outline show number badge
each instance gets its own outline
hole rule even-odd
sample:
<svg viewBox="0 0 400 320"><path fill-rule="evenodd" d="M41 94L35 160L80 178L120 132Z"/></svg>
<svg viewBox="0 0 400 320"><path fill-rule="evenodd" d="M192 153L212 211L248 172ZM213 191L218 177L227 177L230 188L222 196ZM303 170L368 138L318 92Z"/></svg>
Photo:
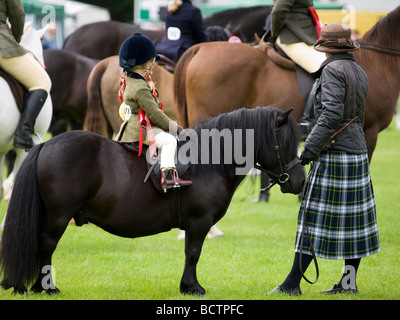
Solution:
<svg viewBox="0 0 400 320"><path fill-rule="evenodd" d="M169 27L167 31L167 36L169 40L173 40L175 41L180 39L181 37L181 30L179 28L173 27Z"/></svg>
<svg viewBox="0 0 400 320"><path fill-rule="evenodd" d="M119 114L122 120L124 121L128 121L132 114L131 109L129 106L124 103L123 102L120 106L119 110Z"/></svg>

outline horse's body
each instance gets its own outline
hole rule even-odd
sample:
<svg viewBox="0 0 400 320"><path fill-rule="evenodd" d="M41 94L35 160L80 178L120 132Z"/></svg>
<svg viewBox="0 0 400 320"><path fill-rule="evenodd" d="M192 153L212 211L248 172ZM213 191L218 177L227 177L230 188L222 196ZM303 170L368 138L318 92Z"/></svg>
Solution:
<svg viewBox="0 0 400 320"><path fill-rule="evenodd" d="M87 96L86 85L90 72L98 61L70 51L55 49L44 50L44 60L46 64L46 69L52 81L51 95L53 107L53 120L49 130L54 136L66 131L66 125L71 122L73 129L82 129L83 124L86 114L88 97Z"/></svg>
<svg viewBox="0 0 400 320"><path fill-rule="evenodd" d="M194 185L180 191L180 219L176 219L177 211L171 209L169 197L158 191L151 182L142 182L146 172L146 160L118 143L94 133L82 131L72 131L60 135L32 149L16 178L15 188L10 202L1 244L1 260L4 278L1 284L5 289L12 287L19 293L25 292L27 286L39 276L31 290L39 292L45 289L49 293L59 292L56 287L42 288L43 275L40 271L42 267L51 265L51 257L72 216L78 221L87 220L116 235L126 237L140 237L165 231L178 227L186 230L185 254L186 262L180 288L183 293L205 294L204 290L197 281L196 268L204 239L211 226L224 216L236 188L245 176L236 174L236 170L243 167L235 161L229 163L224 160L233 150L221 154L221 162L217 164L192 164L188 173ZM287 183L279 182L282 192L300 193L305 178L303 168L296 159L299 137L296 123L280 110L268 108L238 110L218 117L198 126L196 130L199 139L198 150L200 160L201 154L203 141L209 146L209 140L202 140L200 133L206 130L238 130L242 135L240 141L235 141L235 150L240 145L246 152L250 142L243 138L246 131L254 129L254 153L247 153L264 168L279 176L283 169L291 176ZM277 151L283 162L278 161ZM210 154L208 160L215 155Z"/></svg>
<svg viewBox="0 0 400 320"><path fill-rule="evenodd" d="M184 127L193 127L198 122L223 112L227 112L242 107L252 108L258 105L273 105L279 108L295 107L293 116L296 120L300 119L304 104L304 100L300 94L297 85L295 72L283 68L273 63L261 50L241 44L211 43L203 43L190 48L181 58L176 67L175 74L175 93L177 100L178 122ZM396 103L400 88L400 57L399 53L400 43L400 6L373 27L361 40L393 48L384 52L377 47L377 51L361 49L354 53L358 64L363 67L369 77L369 90L367 98L365 121L364 128L370 160L375 147L378 133L389 125L394 113Z"/></svg>
<svg viewBox="0 0 400 320"><path fill-rule="evenodd" d="M102 60L94 67L90 74L87 85L88 105L85 121L84 128L89 131L94 132L109 137L118 132L122 122L118 110L121 103L118 99L119 83L119 78L121 75L121 69L119 66L119 60L118 56L113 56ZM160 102L163 103L165 113L172 119L176 120L176 111L175 100L173 94L173 74L156 64L154 64L152 78L155 83L160 96Z"/></svg>
<svg viewBox="0 0 400 320"><path fill-rule="evenodd" d="M5 154L13 148L13 142L16 130L20 117L20 113L15 99L8 84L4 79L0 77L0 93L2 101L2 106L0 109L0 172L3 172ZM41 39L46 29L36 31L29 25L25 26L25 31L21 41L22 46L29 51L43 64L43 53ZM49 127L52 114L52 106L51 99L49 96L37 118L35 123L34 130L37 135L33 135L33 139L35 143L41 142ZM11 191L15 174L18 170L22 162L27 155L27 151L15 147L16 157L13 171L6 182L7 187L5 196L8 198ZM0 176L0 199L3 199L3 190L2 173Z"/></svg>
<svg viewBox="0 0 400 320"><path fill-rule="evenodd" d="M106 21L104 22L98 22L85 25L74 31L64 42L63 49L72 51L94 59L103 59L113 55L117 55L124 40L135 33L139 32L154 40L165 35L165 30L150 30L142 29L138 26L133 24L124 23L116 21Z"/></svg>
<svg viewBox="0 0 400 320"><path fill-rule="evenodd" d="M297 121L300 117L303 100L297 88L296 73L282 68L272 62L263 51L242 43L234 43L216 42L200 44L192 47L182 56L175 69L175 96L177 100L177 121L184 127L193 127L199 122L210 117L214 117L221 113L244 107L252 108L261 105L265 102L273 103L277 108L290 107L295 107L293 116ZM282 90L276 90L277 84L285 88L285 91L292 94L282 94Z"/></svg>

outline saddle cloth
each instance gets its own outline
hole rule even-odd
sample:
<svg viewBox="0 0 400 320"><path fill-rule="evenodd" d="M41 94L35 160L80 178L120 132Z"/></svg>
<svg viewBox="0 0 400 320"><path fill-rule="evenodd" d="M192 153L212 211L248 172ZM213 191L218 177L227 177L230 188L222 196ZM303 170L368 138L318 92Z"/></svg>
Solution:
<svg viewBox="0 0 400 320"><path fill-rule="evenodd" d="M21 112L25 96L27 92L27 91L23 85L8 73L6 72L1 68L0 69L0 78L1 76L4 80L5 79L9 86L14 97L19 111Z"/></svg>

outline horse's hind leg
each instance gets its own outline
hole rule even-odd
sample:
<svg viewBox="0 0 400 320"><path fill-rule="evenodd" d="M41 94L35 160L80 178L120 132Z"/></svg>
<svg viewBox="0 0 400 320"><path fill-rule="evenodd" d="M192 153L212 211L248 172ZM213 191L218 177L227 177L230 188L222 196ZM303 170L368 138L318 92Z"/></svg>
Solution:
<svg viewBox="0 0 400 320"><path fill-rule="evenodd" d="M186 230L185 241L185 252L186 258L184 272L181 281L180 285L180 289L181 293L186 294L194 294L203 295L205 294L205 290L199 283L197 279L196 269L197 265L201 252L204 240L211 226L211 225L200 229L198 225L197 228L189 228Z"/></svg>
<svg viewBox="0 0 400 320"><path fill-rule="evenodd" d="M69 217L63 217L62 219L58 219L55 221L47 221L40 238L40 248L41 266L39 271L39 275L37 280L31 289L32 292L39 293L44 290L48 294L55 294L61 291L55 286L52 271L52 264L51 262L52 256L60 239L66 228L70 219Z"/></svg>

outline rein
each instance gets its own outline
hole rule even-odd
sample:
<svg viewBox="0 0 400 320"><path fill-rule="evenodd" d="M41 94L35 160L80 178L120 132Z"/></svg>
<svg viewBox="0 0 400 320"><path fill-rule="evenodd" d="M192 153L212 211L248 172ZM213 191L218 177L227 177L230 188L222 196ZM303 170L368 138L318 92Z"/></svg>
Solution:
<svg viewBox="0 0 400 320"><path fill-rule="evenodd" d="M30 54L38 63L43 69L46 69L46 66L40 62L40 61L35 55L33 52L23 47L22 48L28 53L26 54Z"/></svg>
<svg viewBox="0 0 400 320"><path fill-rule="evenodd" d="M310 284L314 284L318 282L319 276L319 268L316 255L315 254L314 247L313 247L306 219L306 210L308 206L308 197L309 197L308 193L310 192L309 187L310 183L307 183L307 189L305 190L304 191L303 196L306 200L305 201L303 212L302 226L302 230L300 239L299 258L299 268L302 275L302 278ZM307 232L307 236L312 258L314 261L315 266L316 270L316 277L314 281L313 282L308 279L305 275L302 266L303 243L304 241L305 232ZM308 182L314 167L311 167L311 168L306 179L307 182Z"/></svg>
<svg viewBox="0 0 400 320"><path fill-rule="evenodd" d="M360 41L356 41L361 45L359 46L363 49L374 51L380 53L392 55L400 56L400 49L375 43Z"/></svg>

